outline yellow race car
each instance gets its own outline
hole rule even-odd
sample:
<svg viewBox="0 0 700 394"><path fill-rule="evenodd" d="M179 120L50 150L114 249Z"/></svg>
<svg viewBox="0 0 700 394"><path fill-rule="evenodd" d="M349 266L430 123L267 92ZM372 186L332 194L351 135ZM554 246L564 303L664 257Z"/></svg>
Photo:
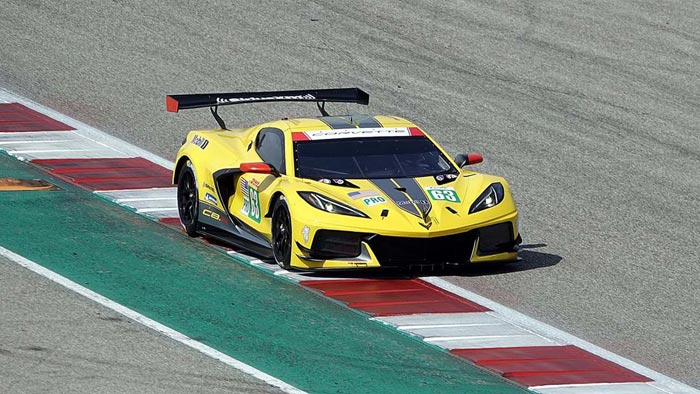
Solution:
<svg viewBox="0 0 700 394"><path fill-rule="evenodd" d="M283 268L304 270L457 265L481 262L515 261L521 239L517 226L517 211L507 183L503 178L479 173L462 167L481 162L481 156L473 153L457 155L453 160L423 129L400 117L359 115L331 116L325 110L325 102L346 102L368 105L369 95L358 88L269 92L172 95L166 97L167 110L175 113L183 109L209 107L221 129L190 131L178 153L173 175L182 226L190 236L205 235L275 261ZM315 101L323 116L277 120L242 129L228 129L218 113L218 106L269 101Z"/></svg>

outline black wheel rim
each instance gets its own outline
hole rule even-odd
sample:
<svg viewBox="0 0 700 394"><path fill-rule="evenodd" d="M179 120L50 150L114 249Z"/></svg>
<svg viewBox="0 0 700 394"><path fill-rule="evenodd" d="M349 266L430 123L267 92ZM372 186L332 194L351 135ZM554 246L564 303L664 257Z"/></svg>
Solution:
<svg viewBox="0 0 700 394"><path fill-rule="evenodd" d="M179 213L182 221L186 224L192 224L196 216L197 202L196 187L194 184L194 178L189 170L183 174L178 190Z"/></svg>
<svg viewBox="0 0 700 394"><path fill-rule="evenodd" d="M277 213L274 228L273 250L277 261L286 264L286 261L290 253L291 243L291 236L290 232L291 228L290 218L286 209L280 209Z"/></svg>

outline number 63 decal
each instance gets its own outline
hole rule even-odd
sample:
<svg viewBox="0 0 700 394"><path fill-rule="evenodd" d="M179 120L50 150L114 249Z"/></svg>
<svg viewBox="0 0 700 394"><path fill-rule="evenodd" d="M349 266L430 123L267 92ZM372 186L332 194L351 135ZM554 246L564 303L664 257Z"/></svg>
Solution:
<svg viewBox="0 0 700 394"><path fill-rule="evenodd" d="M426 189L429 195L432 200L442 200L446 201L459 203L461 201L456 191L451 187L428 187Z"/></svg>

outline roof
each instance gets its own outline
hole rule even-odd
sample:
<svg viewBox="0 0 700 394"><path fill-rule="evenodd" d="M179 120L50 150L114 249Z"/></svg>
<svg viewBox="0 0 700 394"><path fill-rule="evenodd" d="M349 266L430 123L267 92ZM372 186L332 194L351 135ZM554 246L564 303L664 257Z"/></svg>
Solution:
<svg viewBox="0 0 700 394"><path fill-rule="evenodd" d="M363 128L416 127L414 123L399 117L379 115L375 116L367 115L346 115L344 116L329 116L309 118L300 118L284 119L267 123L263 126L270 127L276 127L281 129L285 132L340 129Z"/></svg>

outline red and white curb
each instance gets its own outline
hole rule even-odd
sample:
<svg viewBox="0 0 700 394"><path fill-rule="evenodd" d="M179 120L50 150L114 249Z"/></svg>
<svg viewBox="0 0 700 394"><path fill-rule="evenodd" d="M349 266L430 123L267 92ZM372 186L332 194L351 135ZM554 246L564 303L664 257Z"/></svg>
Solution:
<svg viewBox="0 0 700 394"><path fill-rule="evenodd" d="M698 390L603 349L438 278L378 280L318 277L311 274L290 272L231 250L228 254L238 260L292 281L369 315L371 319L411 335L539 393L548 394L587 394L598 393L621 394L700 394ZM54 176L77 185L146 217L166 223L177 223L176 189L170 184L170 173L173 163L52 110L0 89L0 148L19 159L33 163Z"/></svg>

